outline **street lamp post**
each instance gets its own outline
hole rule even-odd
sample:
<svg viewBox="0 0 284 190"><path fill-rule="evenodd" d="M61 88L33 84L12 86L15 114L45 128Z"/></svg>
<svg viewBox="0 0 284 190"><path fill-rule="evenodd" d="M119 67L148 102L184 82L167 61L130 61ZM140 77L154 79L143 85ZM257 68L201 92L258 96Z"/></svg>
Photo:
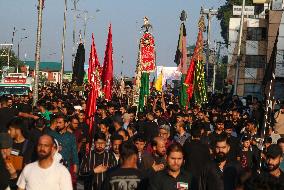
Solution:
<svg viewBox="0 0 284 190"><path fill-rule="evenodd" d="M86 33L87 23L89 19L95 19L95 16L91 16L89 15L87 10L76 10L76 11L84 13L83 17L80 13L76 16L76 18L80 18L84 20L84 46L86 43ZM96 12L100 12L100 9L97 9Z"/></svg>
<svg viewBox="0 0 284 190"><path fill-rule="evenodd" d="M17 27L14 27L12 37L12 43L13 45L15 35L18 30L19 32L19 30L15 28ZM19 29L22 31L23 31L27 30L24 28Z"/></svg>
<svg viewBox="0 0 284 190"><path fill-rule="evenodd" d="M17 51L18 56L18 60L19 62L20 60L20 43L24 40L22 39L26 39L29 37L27 36L20 38L20 41L18 43L18 53ZM16 69L17 74L18 72L18 62L17 61Z"/></svg>

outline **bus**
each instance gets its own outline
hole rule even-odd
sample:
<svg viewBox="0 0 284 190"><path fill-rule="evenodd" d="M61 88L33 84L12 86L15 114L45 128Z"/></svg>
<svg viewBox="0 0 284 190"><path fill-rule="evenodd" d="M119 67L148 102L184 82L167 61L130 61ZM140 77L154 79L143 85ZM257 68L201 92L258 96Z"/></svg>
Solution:
<svg viewBox="0 0 284 190"><path fill-rule="evenodd" d="M0 83L0 96L5 95L28 95L29 92L32 91L33 85L33 79L30 77L28 77L24 74L26 73L9 73L9 74L2 78L1 82Z"/></svg>

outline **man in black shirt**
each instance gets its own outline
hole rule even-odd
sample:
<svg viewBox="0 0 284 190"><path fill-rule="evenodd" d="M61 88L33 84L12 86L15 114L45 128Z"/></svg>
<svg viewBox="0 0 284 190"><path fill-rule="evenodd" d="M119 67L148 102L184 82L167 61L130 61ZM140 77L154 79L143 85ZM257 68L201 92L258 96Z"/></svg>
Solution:
<svg viewBox="0 0 284 190"><path fill-rule="evenodd" d="M183 162L183 153L182 146L179 144L173 144L168 147L167 152L167 159L166 157L167 164L167 168L159 172L151 178L150 177L149 184L149 190L171 190L175 189L180 190L187 190L192 188L190 188L191 182L191 180L188 173L187 173L181 169Z"/></svg>
<svg viewBox="0 0 284 190"><path fill-rule="evenodd" d="M277 144L273 144L268 147L266 155L266 167L264 171L261 176L262 176L263 179L267 180L269 185L273 188L271 189L284 189L284 175L283 171L279 168L280 164L283 159L283 157L281 149Z"/></svg>
<svg viewBox="0 0 284 190"><path fill-rule="evenodd" d="M1 105L0 112L0 132L7 132L8 123L16 116L17 116L28 118L37 119L40 117L34 115L22 112L19 112L19 110L14 108L9 105L12 103L8 103L8 98L6 97L2 97L0 101ZM9 99L9 102L13 100Z"/></svg>
<svg viewBox="0 0 284 190"><path fill-rule="evenodd" d="M226 134L227 134L230 147L230 150L228 154L228 158L231 160L237 160L237 157L239 152L240 144L240 140L236 137L232 136L233 131L234 129L233 130L233 125L231 121L225 121L224 124Z"/></svg>
<svg viewBox="0 0 284 190"><path fill-rule="evenodd" d="M8 132L11 137L13 140L12 150L12 154L15 156L19 156L23 157L23 166L32 162L33 161L33 157L35 152L34 145L30 140L25 138L23 135L23 131L25 128L25 124L22 118L19 118L17 117L13 119L12 120L9 124L9 128Z"/></svg>
<svg viewBox="0 0 284 190"><path fill-rule="evenodd" d="M119 147L120 147L123 141L123 137L119 135L112 135L111 138L111 148L110 153L112 153L114 155L117 165L119 164L120 155L119 151Z"/></svg>
<svg viewBox="0 0 284 190"><path fill-rule="evenodd" d="M12 190L17 189L17 184L16 186L17 179L17 175L16 170L13 165L9 158L11 154L11 150L13 141L9 135L10 134L4 133L0 133L0 152L1 150L0 159L0 188L1 190L10 188Z"/></svg>
<svg viewBox="0 0 284 190"><path fill-rule="evenodd" d="M223 133L219 134L221 135L216 136L214 147L214 161L210 162L206 165L204 170L202 172L200 180L200 186L199 190L234 190L236 187L241 168L238 162L229 160L227 158L230 147L228 140L227 134Z"/></svg>
<svg viewBox="0 0 284 190"><path fill-rule="evenodd" d="M20 102L17 106L17 107L20 112L27 113L31 113L32 111L32 107L30 103L29 105L29 99L27 95L24 95L23 97L23 101Z"/></svg>
<svg viewBox="0 0 284 190"><path fill-rule="evenodd" d="M192 183L194 184L192 187L198 184L198 180L204 167L210 160L210 154L209 147L201 142L200 137L201 139L201 128L197 126L193 126L191 130L191 141L187 140L183 147L184 157L185 162L184 166L185 170L191 174L192 174Z"/></svg>
<svg viewBox="0 0 284 190"><path fill-rule="evenodd" d="M103 183L101 190L122 190L120 189L142 190L146 189L145 183L144 182L142 172L137 169L138 153L137 147L133 144L125 142L120 147L120 158L122 162L120 167L114 169L109 171Z"/></svg>
<svg viewBox="0 0 284 190"><path fill-rule="evenodd" d="M110 168L116 166L117 162L113 154L108 152L107 153L105 149L106 145L106 139L105 134L101 133L97 133L96 135L95 133L94 139L95 149L91 151L90 152L83 160L81 165L80 172L84 177L84 189L87 190L95 190L100 189L103 181L106 175L106 171Z"/></svg>

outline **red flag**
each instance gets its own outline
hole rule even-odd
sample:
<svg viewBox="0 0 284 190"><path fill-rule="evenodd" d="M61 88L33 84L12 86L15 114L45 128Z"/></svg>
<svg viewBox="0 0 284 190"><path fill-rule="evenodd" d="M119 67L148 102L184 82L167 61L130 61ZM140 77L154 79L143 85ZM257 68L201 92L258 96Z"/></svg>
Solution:
<svg viewBox="0 0 284 190"><path fill-rule="evenodd" d="M186 77L184 81L184 84L188 86L187 91L188 97L188 101L189 103L191 99L193 94L193 85L194 79L195 63L194 58L192 57L190 65L188 69Z"/></svg>
<svg viewBox="0 0 284 190"><path fill-rule="evenodd" d="M113 56L112 37L112 27L110 23L106 48L105 52L105 56L104 61L102 73L102 80L103 90L104 96L107 101L110 101L112 97L113 76Z"/></svg>
<svg viewBox="0 0 284 190"><path fill-rule="evenodd" d="M100 65L97 54L94 41L94 36L92 33L92 41L90 54L89 61L88 75L88 79L90 86L90 92L88 97L86 115L86 121L89 126L89 133L91 134L93 128L94 122L94 116L96 112L96 101L98 97L100 89Z"/></svg>
<svg viewBox="0 0 284 190"><path fill-rule="evenodd" d="M203 31L204 30L200 29L198 35L195 50L194 48L194 53L192 56L189 68L188 69L187 74L185 79L184 84L188 86L187 92L188 96L188 101L189 103L193 95L194 87L194 81L195 69L196 61L198 61L202 59L202 51L203 41L203 37L202 33Z"/></svg>

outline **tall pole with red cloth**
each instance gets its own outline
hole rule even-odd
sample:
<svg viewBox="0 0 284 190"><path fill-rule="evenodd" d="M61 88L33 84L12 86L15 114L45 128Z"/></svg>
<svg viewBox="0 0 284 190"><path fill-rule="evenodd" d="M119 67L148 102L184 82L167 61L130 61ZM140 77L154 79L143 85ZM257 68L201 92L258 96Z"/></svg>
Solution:
<svg viewBox="0 0 284 190"><path fill-rule="evenodd" d="M89 132L92 138L92 134L94 123L94 118L96 111L96 107L97 99L99 95L100 89L100 65L95 46L94 37L93 33L92 35L92 41L90 54L89 61L88 75L88 79L90 86L90 92L88 98L87 104L86 117L87 115L86 121L89 126Z"/></svg>
<svg viewBox="0 0 284 190"><path fill-rule="evenodd" d="M110 101L112 97L113 76L113 55L112 36L112 27L110 23L109 29L107 43L105 52L105 56L104 61L102 73L102 89L104 96L104 98L108 101Z"/></svg>

